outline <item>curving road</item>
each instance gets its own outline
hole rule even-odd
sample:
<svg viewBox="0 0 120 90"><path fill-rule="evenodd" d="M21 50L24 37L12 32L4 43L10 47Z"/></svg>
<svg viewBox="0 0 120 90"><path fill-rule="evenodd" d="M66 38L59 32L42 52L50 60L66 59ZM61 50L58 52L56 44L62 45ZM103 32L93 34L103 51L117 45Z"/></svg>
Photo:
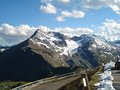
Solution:
<svg viewBox="0 0 120 90"><path fill-rule="evenodd" d="M75 77L67 78L62 80L50 83L49 83L42 85L38 85L38 86L31 89L32 90L57 90L61 87L67 84L68 83L69 83L79 78L81 76L77 76Z"/></svg>

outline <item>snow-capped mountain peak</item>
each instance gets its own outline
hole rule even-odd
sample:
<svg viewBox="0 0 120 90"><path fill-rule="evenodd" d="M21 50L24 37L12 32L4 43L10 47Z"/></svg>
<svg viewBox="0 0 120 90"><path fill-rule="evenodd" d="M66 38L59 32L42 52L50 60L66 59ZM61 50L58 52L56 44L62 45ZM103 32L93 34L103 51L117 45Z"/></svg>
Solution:
<svg viewBox="0 0 120 90"><path fill-rule="evenodd" d="M114 46L108 41L98 36L94 35L88 35L84 34L79 37L73 37L73 41L74 39L77 43L85 45L87 44L93 48L104 48L105 49L106 48L112 50L110 49L114 49Z"/></svg>
<svg viewBox="0 0 120 90"><path fill-rule="evenodd" d="M65 36L62 34L58 32L45 32L41 30L38 29L30 39L31 42L38 45L38 46L42 46L41 45L46 47L47 48L51 48L60 53L61 56L63 54L69 56L67 55L71 55L76 52L77 52L77 49L79 46L76 42L70 39L69 37Z"/></svg>
<svg viewBox="0 0 120 90"><path fill-rule="evenodd" d="M40 78L39 76L45 75L47 76L50 74L55 75L56 73L56 71L62 72L72 70L75 66L75 68L79 66L79 67L88 68L96 67L101 64L104 63L105 63L111 60L114 61L118 61L116 60L120 59L120 47L118 46L114 43L110 42L95 35L90 35L84 34L78 37L71 37L73 38L64 35L59 32L53 32L46 30L40 30L38 29L30 38L18 44L13 46L1 53L0 54L0 63L1 73L3 73L3 76L4 78L4 75L8 75L12 73L13 73L13 76L8 79L10 80L17 75L15 74L18 73L17 76L21 76L19 77L23 79L23 75L27 75L28 76L24 77L24 80L30 76L30 79L31 77L34 81L33 75L38 78ZM3 79L6 80L7 76ZM4 68L6 71L7 72L4 72ZM3 78L0 78L2 80ZM9 62L9 67L8 65Z"/></svg>

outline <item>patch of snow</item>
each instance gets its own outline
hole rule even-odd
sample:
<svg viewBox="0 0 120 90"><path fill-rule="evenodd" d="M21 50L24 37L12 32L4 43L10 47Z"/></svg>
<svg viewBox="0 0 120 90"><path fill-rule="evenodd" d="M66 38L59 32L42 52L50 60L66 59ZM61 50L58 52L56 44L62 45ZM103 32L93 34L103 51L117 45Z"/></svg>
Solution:
<svg viewBox="0 0 120 90"><path fill-rule="evenodd" d="M72 54L77 53L79 45L74 41L72 40L67 40L69 39L65 40L67 45L66 47L63 47L63 52L59 54L62 55L63 55L63 54L68 56L68 55L72 56Z"/></svg>
<svg viewBox="0 0 120 90"><path fill-rule="evenodd" d="M101 54L101 56L106 57L104 54Z"/></svg>
<svg viewBox="0 0 120 90"><path fill-rule="evenodd" d="M90 51L94 49L90 47L87 49L90 50Z"/></svg>
<svg viewBox="0 0 120 90"><path fill-rule="evenodd" d="M50 37L50 40L53 41L62 41L62 40L56 37L57 38L53 37Z"/></svg>
<svg viewBox="0 0 120 90"><path fill-rule="evenodd" d="M104 52L104 54L112 55L112 53L110 52Z"/></svg>
<svg viewBox="0 0 120 90"><path fill-rule="evenodd" d="M66 40L67 46L68 49L70 54L73 54L77 52L77 49L75 49L79 47L79 46L75 41L71 40Z"/></svg>
<svg viewBox="0 0 120 90"><path fill-rule="evenodd" d="M96 48L97 47L96 44L92 44L92 47Z"/></svg>
<svg viewBox="0 0 120 90"><path fill-rule="evenodd" d="M110 68L115 67L115 63L111 61L105 65L104 68L105 70L112 69Z"/></svg>
<svg viewBox="0 0 120 90"><path fill-rule="evenodd" d="M47 41L52 45L56 45L52 42L55 41L62 41L60 38L56 37L55 37L53 33L45 32L44 32L40 30L38 30L38 32L35 36L36 38L41 40L42 41L46 40Z"/></svg>
<svg viewBox="0 0 120 90"><path fill-rule="evenodd" d="M97 45L96 45L99 49L99 47L106 48L110 49L110 51L112 47L109 45L110 44L105 41L98 39L100 38L95 38L95 41Z"/></svg>
<svg viewBox="0 0 120 90"><path fill-rule="evenodd" d="M115 90L113 86L112 85L112 81L108 80L103 80L98 83L94 85L98 87L97 90Z"/></svg>
<svg viewBox="0 0 120 90"><path fill-rule="evenodd" d="M67 47L63 47L63 52L59 54L62 55L63 55L63 54L68 56L69 54L68 48Z"/></svg>
<svg viewBox="0 0 120 90"><path fill-rule="evenodd" d="M7 49L0 49L1 52L3 52Z"/></svg>
<svg viewBox="0 0 120 90"><path fill-rule="evenodd" d="M96 83L95 86L97 86L97 90L115 90L113 86L112 85L113 76L112 76L111 72L111 68L114 67L114 62L110 61L110 62L104 65L104 69L105 71L101 74L99 74L99 76L100 82Z"/></svg>
<svg viewBox="0 0 120 90"><path fill-rule="evenodd" d="M39 42L37 42L37 45L43 45L47 48L51 48L49 47L44 43L40 42Z"/></svg>
<svg viewBox="0 0 120 90"><path fill-rule="evenodd" d="M99 77L100 75L99 80L113 80L113 77L110 70L106 70L106 71L103 72L105 73L99 74Z"/></svg>

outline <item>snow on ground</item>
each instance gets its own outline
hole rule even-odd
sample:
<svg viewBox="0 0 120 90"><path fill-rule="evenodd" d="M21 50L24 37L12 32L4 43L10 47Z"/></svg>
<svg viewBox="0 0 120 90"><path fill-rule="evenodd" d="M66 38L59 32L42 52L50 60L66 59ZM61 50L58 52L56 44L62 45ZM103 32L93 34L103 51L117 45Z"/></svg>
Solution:
<svg viewBox="0 0 120 90"><path fill-rule="evenodd" d="M0 49L1 52L5 51L7 49Z"/></svg>
<svg viewBox="0 0 120 90"><path fill-rule="evenodd" d="M67 46L67 48L69 52L71 55L77 52L77 49L75 49L79 47L79 46L75 41L71 40L66 40Z"/></svg>
<svg viewBox="0 0 120 90"><path fill-rule="evenodd" d="M96 45L96 47L100 48L99 47L107 48L111 50L112 47L105 41L99 38L95 38ZM94 46L95 48L95 45L93 45Z"/></svg>
<svg viewBox="0 0 120 90"><path fill-rule="evenodd" d="M63 47L63 52L60 53L60 55L64 55L63 54L68 56L69 55L69 51L67 47Z"/></svg>
<svg viewBox="0 0 120 90"><path fill-rule="evenodd" d="M110 71L112 67L115 67L114 64L115 66L115 63L111 61L105 65L104 68L106 70L110 69Z"/></svg>
<svg viewBox="0 0 120 90"><path fill-rule="evenodd" d="M37 42L37 45L42 45L46 47L47 48L51 48L49 46L44 43L40 42Z"/></svg>
<svg viewBox="0 0 120 90"><path fill-rule="evenodd" d="M63 48L64 51L59 55L63 55L62 54L69 56L68 55L72 56L72 54L77 53L79 45L74 41L72 40L65 40L67 45L68 46L64 47Z"/></svg>
<svg viewBox="0 0 120 90"><path fill-rule="evenodd" d="M104 72L100 74L99 73L99 78L100 82L96 83L95 86L97 86L97 90L115 90L113 86L112 85L113 76L112 76L111 72L111 68L114 67L114 62L110 61L110 62L104 65Z"/></svg>

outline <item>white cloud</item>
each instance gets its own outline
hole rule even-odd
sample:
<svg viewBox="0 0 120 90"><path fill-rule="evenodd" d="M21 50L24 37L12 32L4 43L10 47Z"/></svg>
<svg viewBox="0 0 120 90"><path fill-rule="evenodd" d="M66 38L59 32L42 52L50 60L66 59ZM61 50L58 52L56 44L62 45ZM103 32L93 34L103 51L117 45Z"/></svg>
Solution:
<svg viewBox="0 0 120 90"><path fill-rule="evenodd" d="M2 24L0 27L0 43L1 45L4 41L5 42L12 45L15 44L20 43L20 42L25 40L29 38L38 28L46 32L46 31L61 32L63 34L71 37L75 35L76 36L80 36L82 34L94 33L93 32L91 29L87 28L72 28L68 27L64 28L57 28L51 29L45 26L31 27L28 25L24 25L14 26L7 24Z"/></svg>
<svg viewBox="0 0 120 90"><path fill-rule="evenodd" d="M117 22L113 20L106 19L106 20L103 24L103 26L99 27L99 31L97 33L98 35L110 41L119 40L120 40L120 23Z"/></svg>
<svg viewBox="0 0 120 90"><path fill-rule="evenodd" d="M57 21L65 21L64 17L65 19L66 17L77 18L83 18L85 15L85 13L81 11L73 10L72 12L64 11L61 12L61 16L59 16L55 19L57 19Z"/></svg>
<svg viewBox="0 0 120 90"><path fill-rule="evenodd" d="M40 8L40 10L44 12L44 13L55 14L56 14L57 10L57 8L53 5L51 3L47 3L44 7L43 4Z"/></svg>
<svg viewBox="0 0 120 90"><path fill-rule="evenodd" d="M105 8L109 8L115 12L115 13L120 15L120 0L41 0L42 4L40 8L40 10L44 12L45 13L51 14L55 14L56 16L56 20L60 22L62 22L66 20L65 18L69 17L72 18L80 18L84 17L86 12L91 9L96 9ZM69 10L74 10L72 11L67 11ZM62 13L59 13L60 12Z"/></svg>
<svg viewBox="0 0 120 90"><path fill-rule="evenodd" d="M63 17L71 17L72 15L72 13L67 11L62 11L61 14Z"/></svg>
<svg viewBox="0 0 120 90"><path fill-rule="evenodd" d="M93 30L92 30L88 28L83 28L77 27L79 28L73 28L68 27L64 28L55 28L54 31L59 32L63 34L71 37L75 36L79 36L83 34L88 34L93 33Z"/></svg>
<svg viewBox="0 0 120 90"><path fill-rule="evenodd" d="M110 6L112 9L113 10L118 14L120 15L120 2L118 7L118 5L112 5Z"/></svg>
<svg viewBox="0 0 120 90"><path fill-rule="evenodd" d="M46 3L44 4L50 3L54 0L41 0L41 3Z"/></svg>
<svg viewBox="0 0 120 90"><path fill-rule="evenodd" d="M84 17L85 13L81 11L73 10L72 12L64 11L61 12L61 15L64 17L69 17L76 18L80 18Z"/></svg>
<svg viewBox="0 0 120 90"><path fill-rule="evenodd" d="M105 7L109 7L110 8L118 14L120 14L120 0L82 0L81 3L82 7L90 9L99 9Z"/></svg>
<svg viewBox="0 0 120 90"><path fill-rule="evenodd" d="M101 27L99 27L97 31L92 30L88 28L80 28L82 27L74 28L69 27L61 28L57 28L51 29L45 26L32 27L28 25L24 25L14 26L7 24L2 24L0 27L0 44L3 44L1 43L6 42L10 44L15 44L27 39L35 32L36 29L37 31L37 27L38 28L45 31L50 31L59 32L63 34L71 37L74 36L79 36L83 34L95 34L101 36L101 37L106 39L110 41L119 40L120 40L120 23L119 23L114 20L112 20L106 19L106 20Z"/></svg>
<svg viewBox="0 0 120 90"><path fill-rule="evenodd" d="M39 26L38 29L40 29L40 30L45 32L54 31L46 26Z"/></svg>
<svg viewBox="0 0 120 90"><path fill-rule="evenodd" d="M7 24L2 24L0 27L0 38L4 41L10 44L17 43L22 41L26 39L32 35L33 33L37 28L33 27L31 27L28 25L24 25L14 26Z"/></svg>
<svg viewBox="0 0 120 90"><path fill-rule="evenodd" d="M31 27L28 25L20 25L15 27L11 25L4 23L6 24L2 24L0 27L0 33L1 33L8 36L27 36L29 32L30 33L35 31L33 30L37 29L35 27Z"/></svg>
<svg viewBox="0 0 120 90"><path fill-rule="evenodd" d="M65 20L63 16L59 16L55 19L60 22L66 21Z"/></svg>
<svg viewBox="0 0 120 90"><path fill-rule="evenodd" d="M81 27L76 28L72 28L68 27L64 28L56 28L52 31L60 32L65 35L72 37L73 36L79 36L83 34L95 34L109 41L120 40L120 23L119 23L114 20L110 19L106 19L105 23L104 21L103 24L103 25L97 28L99 29L95 31L91 29L87 28L79 28Z"/></svg>
<svg viewBox="0 0 120 90"><path fill-rule="evenodd" d="M85 13L81 11L73 10L72 13L72 17L75 18L83 18L85 15Z"/></svg>
<svg viewBox="0 0 120 90"><path fill-rule="evenodd" d="M66 3L70 3L70 0L58 0L59 2Z"/></svg>
<svg viewBox="0 0 120 90"><path fill-rule="evenodd" d="M79 28L81 27L76 28L72 28L68 27L64 28L59 28L51 29L45 26L40 26L36 28L37 27L31 27L27 25L11 26L13 25L6 24L2 24L0 27L0 38L9 43L18 43L30 37L34 32L38 28L45 31L51 31L60 32L65 35L72 37L73 36L79 36L83 34L86 34L95 33L94 31L88 28ZM116 40L120 38L120 24L119 24L113 20L108 20L102 24L104 25L100 27L98 32L96 34L102 37L105 37L103 38L113 41L111 40Z"/></svg>

